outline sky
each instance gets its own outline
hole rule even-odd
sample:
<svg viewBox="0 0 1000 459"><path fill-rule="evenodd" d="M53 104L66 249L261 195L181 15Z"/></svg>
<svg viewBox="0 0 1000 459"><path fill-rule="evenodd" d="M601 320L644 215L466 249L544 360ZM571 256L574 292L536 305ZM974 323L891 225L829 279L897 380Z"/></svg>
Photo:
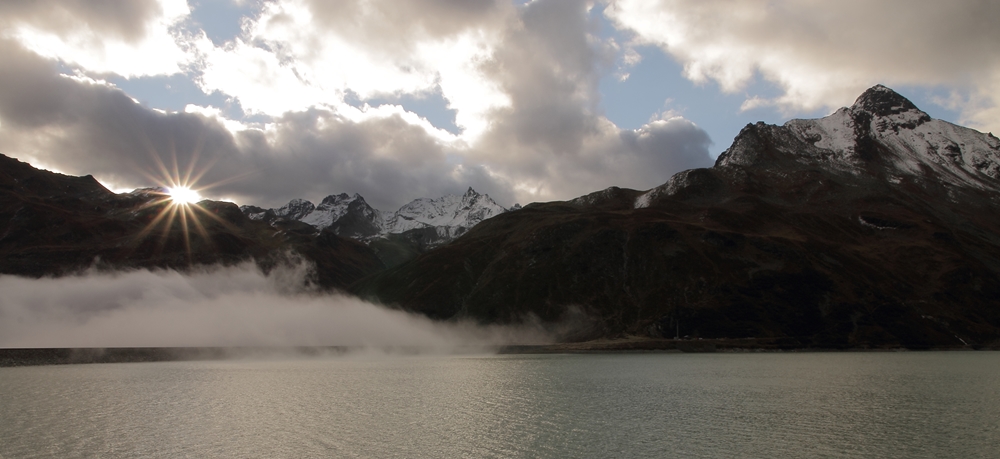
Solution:
<svg viewBox="0 0 1000 459"><path fill-rule="evenodd" d="M341 0L6 0L0 10L0 153L55 171L75 175L91 174L113 191L160 185L179 178L209 198L274 208L298 197L317 202L329 194L359 193L376 208L393 210L413 199L463 193L469 187L491 195L500 205L569 199L611 186L644 190L662 184L678 171L710 165L747 123L821 117L850 104L868 87L885 83L934 117L986 131L1000 130L1000 3L981 0L820 1L816 0L641 1Z"/></svg>

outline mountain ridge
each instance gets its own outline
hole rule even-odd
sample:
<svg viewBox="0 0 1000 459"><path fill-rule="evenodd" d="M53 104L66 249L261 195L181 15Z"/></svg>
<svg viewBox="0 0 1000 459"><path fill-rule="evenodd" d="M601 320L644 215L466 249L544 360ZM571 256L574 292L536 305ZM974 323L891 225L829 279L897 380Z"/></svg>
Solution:
<svg viewBox="0 0 1000 459"><path fill-rule="evenodd" d="M470 189L461 196L415 200L394 213L396 227L412 229L378 238L388 219L357 194L330 195L317 205L300 199L274 210L205 200L197 204L204 227L193 232L178 220L162 218L171 207L162 189L150 188L115 195L91 177L73 177L41 170L0 155L0 273L34 276L71 274L95 266L111 269L176 268L255 261L264 269L295 253L316 267L311 281L326 289L345 289L364 298L442 320L470 320L493 324L533 321L576 324L561 339L571 341L622 336L761 339L785 348L975 348L1000 346L1000 141L994 136L931 118L890 88L875 86L851 105L817 120L791 120L783 125L748 124L711 168L683 170L649 191L612 187L567 201L529 204L515 212L489 213L491 199ZM459 234L449 234L449 223L477 221ZM305 222L313 214L322 229Z"/></svg>
<svg viewBox="0 0 1000 459"><path fill-rule="evenodd" d="M309 282L325 288L344 288L356 280L384 267L374 252L363 244L325 232L303 236L300 229L288 223L273 226L249 220L234 203L205 200L182 207L170 202L163 188L142 188L119 194L110 191L91 176L76 177L38 169L16 159L0 154L0 273L34 277L69 275L91 269L117 269L166 268L184 271L201 265L255 262L265 272L277 264L300 258L317 267ZM184 211L189 217L198 219L198 225L187 226L185 219L170 217Z"/></svg>
<svg viewBox="0 0 1000 459"><path fill-rule="evenodd" d="M571 310L582 310L591 318L590 327L576 339L629 335L664 337L679 334L708 338L761 338L784 340L793 347L844 348L898 346L914 348L997 345L1000 341L1000 212L995 174L1000 143L991 135L930 118L902 96L881 85L864 92L855 104L819 120L792 120L782 125L748 124L712 167L679 172L660 186L642 192L614 187L565 202L539 203L487 220L454 242L358 282L351 291L371 299L446 320L470 319L485 322L516 322L532 316L555 321Z"/></svg>
<svg viewBox="0 0 1000 459"><path fill-rule="evenodd" d="M360 194L349 195L345 193L329 195L317 206L303 199L294 199L278 209L265 209L250 205L241 206L241 210L251 219L272 222L280 218L299 221L310 225L320 231L330 227L335 234L361 240L369 240L373 238L385 238L393 234L401 234L416 230L433 230L435 234L431 246L447 242L463 234L469 229L484 220L520 206L516 205L510 209L500 206L486 194L480 194L471 187L462 195L447 195L437 198L419 198L411 201L392 213L371 208Z"/></svg>

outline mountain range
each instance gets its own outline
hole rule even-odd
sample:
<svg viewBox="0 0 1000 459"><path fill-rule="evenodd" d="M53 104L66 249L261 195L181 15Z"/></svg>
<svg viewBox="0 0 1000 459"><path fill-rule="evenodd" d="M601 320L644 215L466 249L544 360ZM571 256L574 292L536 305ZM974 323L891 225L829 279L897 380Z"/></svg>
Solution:
<svg viewBox="0 0 1000 459"><path fill-rule="evenodd" d="M712 167L679 172L659 187L645 191L611 188L565 202L534 203L485 221L460 238L407 263L367 277L351 288L358 295L441 319L472 317L484 322L516 322L529 315L552 322L577 309L592 320L579 339L621 335L777 339L792 347L853 348L871 346L934 347L996 345L1000 339L1000 141L994 136L931 118L893 90L877 85L861 95L853 105L819 120L793 120L781 126L759 123L746 126Z"/></svg>
<svg viewBox="0 0 1000 459"><path fill-rule="evenodd" d="M252 220L260 220L271 223L279 219L301 221L319 230L329 229L339 236L362 240L382 238L415 230L430 231L435 236L428 244L435 245L450 241L484 220L508 211L486 195L480 194L470 187L462 196L448 195L435 199L425 198L415 199L394 212L387 212L373 209L360 194L349 195L345 193L326 196L318 206L304 199L294 199L280 208L265 209L249 205L241 206L241 210ZM520 208L516 203L511 210Z"/></svg>
<svg viewBox="0 0 1000 459"><path fill-rule="evenodd" d="M66 274L90 267L186 267L254 260L265 269L290 257L302 257L316 267L312 281L325 288L343 289L370 300L444 320L472 319L484 323L514 323L527 320L555 323L577 318L567 340L628 336L750 339L773 340L797 348L932 347L1000 346L1000 141L995 136L934 119L889 88L875 85L853 103L820 120L792 120L782 125L748 124L711 168L684 170L650 191L612 187L567 201L531 204L508 210L471 189L461 196L416 200L391 213L371 208L360 195L330 195L317 205L298 199L274 210L203 200L196 215L204 227L192 233L178 221L161 218L171 207L157 188L113 194L91 177L72 177L41 170L0 155L0 273L40 276Z"/></svg>
<svg viewBox="0 0 1000 459"><path fill-rule="evenodd" d="M173 205L162 188L146 188L120 194L112 193L91 176L73 177L40 169L0 154L0 273L35 277L68 275L91 269L170 268L184 270L200 265L216 264L231 265L253 260L266 271L276 264L303 258L317 267L310 281L327 288L345 288L360 278L385 268L378 257L364 244L326 232L317 233L310 227L306 230L289 221L272 225L247 219L235 204L205 200L196 205L181 207ZM197 221L198 225L187 225L181 217L182 212L189 221Z"/></svg>

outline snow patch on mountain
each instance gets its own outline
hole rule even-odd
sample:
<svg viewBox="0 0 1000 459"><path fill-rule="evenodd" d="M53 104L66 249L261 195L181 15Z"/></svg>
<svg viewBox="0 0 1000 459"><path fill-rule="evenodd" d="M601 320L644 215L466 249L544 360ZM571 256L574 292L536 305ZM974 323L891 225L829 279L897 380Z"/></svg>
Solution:
<svg viewBox="0 0 1000 459"><path fill-rule="evenodd" d="M266 209L255 208L260 210L255 211L253 206L240 206L242 212L251 220L262 220L266 218Z"/></svg>
<svg viewBox="0 0 1000 459"><path fill-rule="evenodd" d="M654 189L640 195L635 199L633 206L636 209L645 208L649 207L651 201L654 196L654 192L656 189L655 187Z"/></svg>
<svg viewBox="0 0 1000 459"><path fill-rule="evenodd" d="M894 163L897 169L915 175L931 170L947 182L981 188L995 188L998 183L987 184L983 176L1000 180L1000 142L994 137L940 120L932 120L915 128L897 132L887 131L879 131L877 135L882 142L890 147L895 154Z"/></svg>

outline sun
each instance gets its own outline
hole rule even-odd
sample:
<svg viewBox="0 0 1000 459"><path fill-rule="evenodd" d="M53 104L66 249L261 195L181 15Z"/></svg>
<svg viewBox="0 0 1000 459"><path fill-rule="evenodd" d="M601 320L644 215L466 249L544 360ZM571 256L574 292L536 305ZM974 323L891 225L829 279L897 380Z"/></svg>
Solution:
<svg viewBox="0 0 1000 459"><path fill-rule="evenodd" d="M167 193L174 204L179 204L184 205L197 203L203 199L197 191L185 186L178 186L178 187L167 188Z"/></svg>
<svg viewBox="0 0 1000 459"><path fill-rule="evenodd" d="M188 156L187 168L179 168L177 151L160 152L151 147L152 142L147 139L146 143L151 146L147 152L155 165L155 170L139 171L157 185L148 194L151 198L140 205L139 211L150 210L142 213L142 218L147 220L146 224L133 238L135 248L154 233L159 233L159 249L166 247L169 240L179 236L183 242L188 262L192 263L194 259L192 243L192 235L198 235L203 243L194 248L197 250L204 250L214 245L213 233L208 232L213 228L220 228L233 232L240 231L236 226L218 214L220 208L212 202L207 202L200 192L208 190L221 184L245 178L248 174L226 178L210 184L198 183L211 167L212 163L198 167L197 163L204 139L200 139ZM163 162L164 158L171 159L169 163Z"/></svg>

